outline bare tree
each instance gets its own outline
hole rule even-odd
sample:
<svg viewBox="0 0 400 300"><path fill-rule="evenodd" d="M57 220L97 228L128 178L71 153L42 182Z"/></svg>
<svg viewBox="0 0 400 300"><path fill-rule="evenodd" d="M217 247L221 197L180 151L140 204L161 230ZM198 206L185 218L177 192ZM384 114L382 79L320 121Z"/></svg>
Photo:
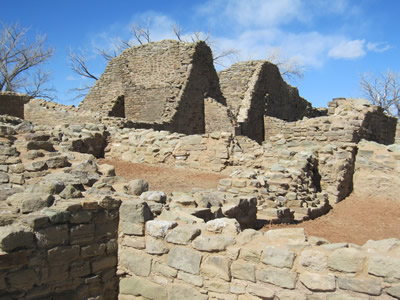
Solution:
<svg viewBox="0 0 400 300"><path fill-rule="evenodd" d="M50 80L50 73L42 70L39 67L32 76L30 76L29 80L25 86L24 89L26 94L27 94L34 98L41 98L50 100L54 100L55 98L55 89L52 87L48 87L48 83Z"/></svg>
<svg viewBox="0 0 400 300"><path fill-rule="evenodd" d="M377 105L382 107L387 113L393 116L400 117L400 74L389 70L386 73L375 76L371 74L365 74L361 75L360 82L361 89L364 97L366 97L373 105Z"/></svg>
<svg viewBox="0 0 400 300"><path fill-rule="evenodd" d="M214 63L223 67L228 67L224 62L225 59L233 56L237 56L239 52L238 50L233 48L220 50L215 47L216 42L211 39L211 35L209 32L205 33L200 31L196 31L190 34L185 38L182 34L183 29L177 24L172 25L172 29L178 41L183 42L194 42L203 41L209 45L212 49L213 59Z"/></svg>
<svg viewBox="0 0 400 300"><path fill-rule="evenodd" d="M151 42L150 33L150 19L148 19L146 25L143 26L142 24L132 24L131 29L131 34L140 45ZM129 40L127 44L128 46L129 44Z"/></svg>
<svg viewBox="0 0 400 300"><path fill-rule="evenodd" d="M27 35L29 28L22 28L18 23L9 25L3 23L0 33L0 91L12 91L16 92L24 88L29 92L32 92L31 96L38 96L36 95L46 96L45 84L49 79L49 74L39 71L32 75L31 71L48 61L54 53L54 49L45 47L46 36L37 35L33 41L29 41ZM33 84L35 87L28 87L29 84ZM31 78L31 76L36 76L36 78Z"/></svg>
<svg viewBox="0 0 400 300"><path fill-rule="evenodd" d="M278 66L280 72L283 78L288 81L292 82L296 80L297 79L302 79L304 76L305 69L297 60L293 58L289 59L283 59L282 57L280 48L275 48L270 54L267 58L267 62L268 61Z"/></svg>

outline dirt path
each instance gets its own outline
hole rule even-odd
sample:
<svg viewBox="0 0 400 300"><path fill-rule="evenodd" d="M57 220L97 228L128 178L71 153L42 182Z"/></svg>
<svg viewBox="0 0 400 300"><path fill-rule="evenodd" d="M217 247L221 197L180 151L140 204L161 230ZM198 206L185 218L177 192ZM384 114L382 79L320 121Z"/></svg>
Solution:
<svg viewBox="0 0 400 300"><path fill-rule="evenodd" d="M382 198L378 195L375 197L364 198L352 195L338 204L326 215L315 220L309 221L296 225L286 225L265 227L261 230L268 230L272 228L293 227L303 227L308 235L323 237L331 242L342 242L355 243L361 245L370 239L376 240L390 238L394 237L400 239L400 202ZM194 188L213 189L217 188L219 179L226 177L216 174L204 173L183 169L162 167L118 161L102 160L101 163L107 163L115 166L117 175L129 179L141 178L146 179L149 183L151 190L161 190L168 193L174 191L190 191Z"/></svg>

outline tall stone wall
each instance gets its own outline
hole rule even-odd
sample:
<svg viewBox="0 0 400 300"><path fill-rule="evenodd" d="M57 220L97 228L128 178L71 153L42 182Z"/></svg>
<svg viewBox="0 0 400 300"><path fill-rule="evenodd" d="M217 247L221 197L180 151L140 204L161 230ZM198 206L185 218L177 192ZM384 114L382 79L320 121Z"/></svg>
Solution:
<svg viewBox="0 0 400 300"><path fill-rule="evenodd" d="M264 116L272 116L287 121L291 121L298 120L310 113L311 109L311 104L299 96L297 89L290 86L283 80L276 65L274 65L266 61L251 61L235 64L226 70L219 72L221 88L224 96L227 100L227 104L234 114L240 127L241 134L249 137L261 143L264 139Z"/></svg>
<svg viewBox="0 0 400 300"><path fill-rule="evenodd" d="M209 97L224 104L218 85L218 78L213 65L211 49L203 42L192 44L169 40L165 40L127 49L121 55L110 62L105 71L87 96L80 105L80 108L99 111L106 116L126 117L136 123L138 127L151 127L153 123L157 128L173 131L192 134L205 132L204 107L204 98ZM123 99L124 110L120 109Z"/></svg>
<svg viewBox="0 0 400 300"><path fill-rule="evenodd" d="M21 94L12 92L0 92L0 114L7 115L24 119L24 105L29 101L31 97L25 94Z"/></svg>

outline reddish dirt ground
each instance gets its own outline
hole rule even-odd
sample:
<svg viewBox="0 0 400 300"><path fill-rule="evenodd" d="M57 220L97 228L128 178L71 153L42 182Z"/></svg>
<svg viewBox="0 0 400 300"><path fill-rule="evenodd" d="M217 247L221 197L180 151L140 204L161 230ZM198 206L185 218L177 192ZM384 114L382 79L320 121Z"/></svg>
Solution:
<svg viewBox="0 0 400 300"><path fill-rule="evenodd" d="M264 231L274 228L293 227L300 227L305 228L307 236L316 236L324 238L328 240L332 243L337 242L342 242L355 243L361 245L370 239L377 240L396 237L400 240L400 201L395 201L383 198L378 195L375 197L364 198L352 195L336 205L328 214L317 219L305 222L295 225L283 225L267 226L262 229ZM214 189L217 187L219 179L226 177L217 174L203 173L186 169L170 168L139 164L113 160L102 160L102 163L107 163L115 166L117 175L129 179L142 178L148 181L151 190L161 190L167 193L174 191L189 191L193 188Z"/></svg>

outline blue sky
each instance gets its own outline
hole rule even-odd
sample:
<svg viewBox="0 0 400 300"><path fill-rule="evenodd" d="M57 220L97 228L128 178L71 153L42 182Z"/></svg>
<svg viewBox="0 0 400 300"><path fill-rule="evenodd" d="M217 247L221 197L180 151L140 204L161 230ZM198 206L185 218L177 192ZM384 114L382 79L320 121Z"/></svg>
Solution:
<svg viewBox="0 0 400 300"><path fill-rule="evenodd" d="M88 81L79 77L71 71L68 65L68 49L85 49L88 54L90 69L99 76L105 68L105 62L95 53L95 48L112 49L116 38L130 39L129 28L132 23L143 24L150 19L150 32L152 41L175 37L170 27L175 23L183 28L183 34L189 34L194 31L210 33L215 49L235 48L240 52L234 60L224 61L226 65L238 60L265 59L273 52L278 52L282 60L291 60L305 68L304 78L290 83L298 87L300 94L315 106L326 106L328 101L336 97L359 97L361 93L359 86L359 78L362 73L371 72L376 74L390 70L400 72L400 35L399 0L233 0L185 1L181 0L159 1L135 1L71 0L67 1L27 0L3 2L0 14L0 21L7 23L19 22L22 26L31 28L30 34L40 33L47 35L47 44L55 48L55 54L45 68L52 73L52 84L57 90L57 102L77 105L81 100L73 100L74 96L68 89L85 85Z"/></svg>

